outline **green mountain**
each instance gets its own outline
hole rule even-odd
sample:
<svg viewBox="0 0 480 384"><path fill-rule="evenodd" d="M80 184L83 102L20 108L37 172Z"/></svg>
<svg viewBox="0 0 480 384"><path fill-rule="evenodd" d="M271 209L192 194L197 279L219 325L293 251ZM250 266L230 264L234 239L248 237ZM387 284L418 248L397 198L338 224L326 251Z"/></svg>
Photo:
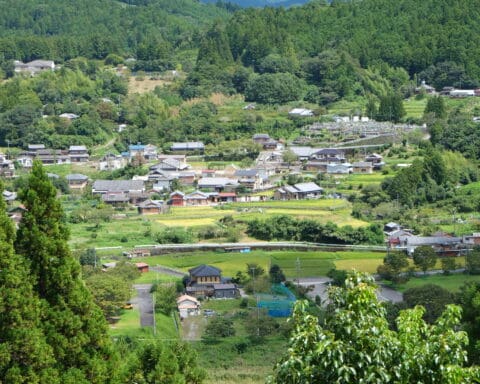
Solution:
<svg viewBox="0 0 480 384"><path fill-rule="evenodd" d="M200 29L214 20L224 20L230 15L225 7L200 3L194 0L126 0L122 1L106 0L44 0L40 2L33 0L0 0L0 58L29 60L39 58L49 58L60 61L80 56L91 58L103 58L110 53L135 55L139 45L144 44L148 45L152 42L164 44L166 49L193 48L198 44L197 37Z"/></svg>
<svg viewBox="0 0 480 384"><path fill-rule="evenodd" d="M267 7L283 7L287 8L291 6L296 6L304 4L311 0L230 0L229 2L245 8L250 7L260 8ZM216 3L216 0L202 0L202 2L207 3Z"/></svg>

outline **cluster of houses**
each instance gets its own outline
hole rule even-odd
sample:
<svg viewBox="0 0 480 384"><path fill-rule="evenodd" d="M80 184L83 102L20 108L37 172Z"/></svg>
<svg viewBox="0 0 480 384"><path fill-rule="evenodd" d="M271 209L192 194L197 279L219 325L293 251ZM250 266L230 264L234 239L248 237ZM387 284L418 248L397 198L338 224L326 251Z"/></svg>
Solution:
<svg viewBox="0 0 480 384"><path fill-rule="evenodd" d="M365 156L363 161L359 161L351 163L347 161L344 150L336 148L318 148L297 146L293 146L289 148L296 156L298 160L304 162L304 166L306 170L322 173L333 174L348 174L352 173L369 174L374 172L372 171L381 169L384 165L383 158L381 155L374 153Z"/></svg>
<svg viewBox="0 0 480 384"><path fill-rule="evenodd" d="M452 236L444 233L440 233L430 236L418 236L413 234L411 230L405 228L394 222L385 224L384 231L387 237L387 248L394 250L400 250L405 251L408 255L412 255L417 247L422 246L431 246L439 256L458 256L463 255L475 246L480 245L480 233L474 233L460 237Z"/></svg>
<svg viewBox="0 0 480 384"><path fill-rule="evenodd" d="M436 91L435 88L429 85L423 80L420 85L415 88L415 93L419 94L422 93L433 95L440 94L438 95L449 96L453 98L462 98L469 97L480 96L480 88L474 89L457 89L454 87L449 86L447 87L443 87L441 91L439 92Z"/></svg>

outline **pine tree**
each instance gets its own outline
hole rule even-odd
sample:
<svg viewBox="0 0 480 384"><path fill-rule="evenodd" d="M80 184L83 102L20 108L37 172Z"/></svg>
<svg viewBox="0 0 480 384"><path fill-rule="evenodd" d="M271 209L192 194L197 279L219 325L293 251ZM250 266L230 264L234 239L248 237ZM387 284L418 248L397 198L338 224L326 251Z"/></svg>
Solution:
<svg viewBox="0 0 480 384"><path fill-rule="evenodd" d="M61 205L56 196L56 191L39 162L35 162L26 188L21 192L20 196L27 210L20 224L17 236L16 246L17 252L29 260L33 285L44 305L42 322L47 341L53 349L57 369L62 373L62 383L107 383L113 381L110 365L114 357L107 331L107 325L100 310L94 303L90 294L81 279L79 265L70 252L67 241L69 235Z"/></svg>
<svg viewBox="0 0 480 384"><path fill-rule="evenodd" d="M40 326L40 302L32 288L27 267L22 259L14 253L13 243L15 236L15 230L12 222L5 213L5 204L1 194L3 187L0 182L0 383L58 383L58 375L52 367L54 362L52 350L46 341Z"/></svg>

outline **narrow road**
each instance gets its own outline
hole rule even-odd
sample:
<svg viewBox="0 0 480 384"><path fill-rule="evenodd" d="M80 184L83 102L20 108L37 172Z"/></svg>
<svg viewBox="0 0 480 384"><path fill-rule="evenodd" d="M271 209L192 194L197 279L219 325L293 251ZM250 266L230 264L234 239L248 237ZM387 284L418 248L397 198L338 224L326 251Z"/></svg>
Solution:
<svg viewBox="0 0 480 384"><path fill-rule="evenodd" d="M319 295L323 303L328 300L328 288L330 285L331 278L323 277L321 278L300 278L299 284L303 286L312 286L314 287L313 291L309 292L308 294L311 298L315 298L315 296ZM395 290L391 288L379 285L377 291L377 296L380 301L389 301L395 303L403 301L403 297L402 293Z"/></svg>
<svg viewBox="0 0 480 384"><path fill-rule="evenodd" d="M133 286L137 293L137 297L132 300L132 303L137 305L139 309L140 313L140 323L141 327L152 326L153 328L154 324L153 305L152 295L150 292L152 285L150 284L134 284Z"/></svg>

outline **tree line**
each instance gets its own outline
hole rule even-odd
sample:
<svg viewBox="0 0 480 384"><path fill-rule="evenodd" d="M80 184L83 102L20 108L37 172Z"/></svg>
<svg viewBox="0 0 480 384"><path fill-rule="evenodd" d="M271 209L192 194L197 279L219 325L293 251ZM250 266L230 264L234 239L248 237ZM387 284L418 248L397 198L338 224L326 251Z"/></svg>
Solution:
<svg viewBox="0 0 480 384"><path fill-rule="evenodd" d="M299 241L336 244L384 244L383 232L380 226L376 224L372 224L366 227L354 228L348 225L340 227L333 223L329 222L325 224L312 220L302 219L298 219L285 215L279 215L265 219L255 219L247 223L247 234L253 237L263 240L276 240Z"/></svg>
<svg viewBox="0 0 480 384"><path fill-rule="evenodd" d="M141 345L126 341L130 346L123 348L121 343L114 344L108 334L108 327L103 313L93 300L92 295L82 279L80 265L71 253L67 243L69 233L62 207L56 196L57 192L49 180L40 163L35 162L26 187L19 195L26 209L17 231L7 214L4 199L0 200L0 381L7 383L99 383L126 383L135 382L152 383L173 380L189 383L200 383L204 377L204 372L196 367L194 353L186 346L176 342L167 347L155 342L148 342Z"/></svg>

